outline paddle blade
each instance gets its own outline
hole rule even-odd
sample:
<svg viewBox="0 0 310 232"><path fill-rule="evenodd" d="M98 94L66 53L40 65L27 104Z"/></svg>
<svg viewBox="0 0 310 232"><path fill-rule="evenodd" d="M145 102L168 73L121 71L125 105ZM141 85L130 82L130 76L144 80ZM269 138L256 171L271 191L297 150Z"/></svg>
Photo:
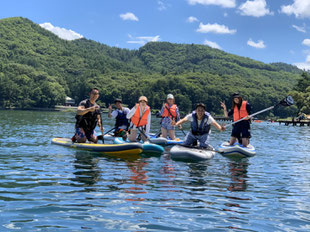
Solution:
<svg viewBox="0 0 310 232"><path fill-rule="evenodd" d="M294 100L293 100L292 96L288 96L282 100L279 104L281 104L283 106L290 106L294 104Z"/></svg>

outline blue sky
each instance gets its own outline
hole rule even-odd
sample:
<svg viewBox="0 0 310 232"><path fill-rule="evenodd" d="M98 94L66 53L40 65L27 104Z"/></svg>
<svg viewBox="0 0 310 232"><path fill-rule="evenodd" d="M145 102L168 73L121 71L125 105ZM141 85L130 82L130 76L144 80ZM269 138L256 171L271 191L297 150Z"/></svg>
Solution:
<svg viewBox="0 0 310 232"><path fill-rule="evenodd" d="M200 44L205 44L233 54L247 57L267 63L274 62L283 62L296 65L301 68L310 69L310 0L87 0L26 0L13 0L7 1L1 0L0 18L14 17L19 16L25 17L66 39L74 39L82 37L112 46L131 49L137 49L149 41L166 41L175 43Z"/></svg>

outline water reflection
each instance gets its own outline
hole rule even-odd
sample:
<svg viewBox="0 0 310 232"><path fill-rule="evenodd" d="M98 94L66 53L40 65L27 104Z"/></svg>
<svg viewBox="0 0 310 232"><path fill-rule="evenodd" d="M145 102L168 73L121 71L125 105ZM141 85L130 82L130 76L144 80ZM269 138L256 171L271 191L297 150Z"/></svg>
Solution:
<svg viewBox="0 0 310 232"><path fill-rule="evenodd" d="M70 179L76 182L76 181L80 183L84 186L87 187L95 185L99 180L101 175L100 170L98 166L99 158L95 157L94 156L93 154L85 152L80 151L76 151L75 157L76 159L74 162L74 166L77 171L74 172L75 178Z"/></svg>
<svg viewBox="0 0 310 232"><path fill-rule="evenodd" d="M248 159L243 159L239 161L230 161L228 165L229 167L229 171L231 175L231 181L229 186L227 189L230 191L245 191L247 188L247 177L248 179L247 173L248 163Z"/></svg>
<svg viewBox="0 0 310 232"><path fill-rule="evenodd" d="M139 159L141 160L132 161L134 162L127 161L127 165L131 173L128 180L134 185L130 187L126 189L125 188L125 192L130 194L134 194L134 196L129 198L126 198L127 201L144 201L145 199L141 197L137 197L136 195L141 194L146 194L148 193L144 186L148 184L148 180L147 171L143 169L148 163L143 159Z"/></svg>

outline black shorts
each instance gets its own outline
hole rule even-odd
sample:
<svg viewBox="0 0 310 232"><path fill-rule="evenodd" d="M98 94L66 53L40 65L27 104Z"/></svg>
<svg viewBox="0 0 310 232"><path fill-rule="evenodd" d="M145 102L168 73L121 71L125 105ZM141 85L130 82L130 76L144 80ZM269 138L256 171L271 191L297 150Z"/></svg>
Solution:
<svg viewBox="0 0 310 232"><path fill-rule="evenodd" d="M251 137L250 130L250 122L247 120L245 120L235 124L232 130L231 136L233 137L240 138L249 138Z"/></svg>

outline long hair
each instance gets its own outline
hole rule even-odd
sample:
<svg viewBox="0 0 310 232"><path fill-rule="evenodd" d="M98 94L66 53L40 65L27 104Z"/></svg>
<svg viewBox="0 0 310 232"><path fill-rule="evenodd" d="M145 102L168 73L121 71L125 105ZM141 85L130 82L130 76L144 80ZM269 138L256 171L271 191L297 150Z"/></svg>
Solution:
<svg viewBox="0 0 310 232"><path fill-rule="evenodd" d="M238 108L240 108L242 104L243 99L241 98L243 97L238 97L239 101L239 103L237 105ZM236 104L234 100L234 97L232 100L232 110L234 110Z"/></svg>

